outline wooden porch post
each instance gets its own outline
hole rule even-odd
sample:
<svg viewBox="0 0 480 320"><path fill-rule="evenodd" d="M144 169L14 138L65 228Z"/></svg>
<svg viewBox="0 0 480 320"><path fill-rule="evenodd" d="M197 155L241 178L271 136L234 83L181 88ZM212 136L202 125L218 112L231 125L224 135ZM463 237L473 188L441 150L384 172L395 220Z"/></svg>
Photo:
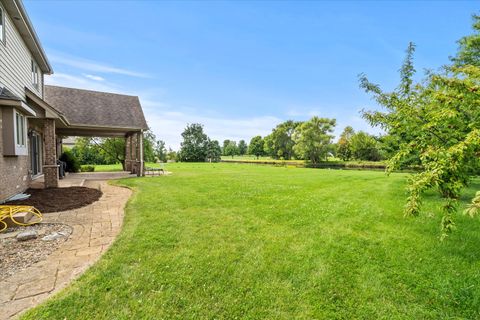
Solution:
<svg viewBox="0 0 480 320"><path fill-rule="evenodd" d="M137 176L145 176L144 163L144 158L143 139L143 130L137 133L138 137L139 158L139 162Z"/></svg>
<svg viewBox="0 0 480 320"><path fill-rule="evenodd" d="M130 172L132 171L131 152L131 134L127 134L125 138L125 170Z"/></svg>
<svg viewBox="0 0 480 320"><path fill-rule="evenodd" d="M54 119L45 119L43 131L44 135L44 153L45 153L43 169L44 175L44 184L45 188L58 187L58 168L57 161L57 149L55 129L55 123Z"/></svg>
<svg viewBox="0 0 480 320"><path fill-rule="evenodd" d="M133 174L137 174L138 176L138 138L136 132L135 132L131 134L131 173Z"/></svg>

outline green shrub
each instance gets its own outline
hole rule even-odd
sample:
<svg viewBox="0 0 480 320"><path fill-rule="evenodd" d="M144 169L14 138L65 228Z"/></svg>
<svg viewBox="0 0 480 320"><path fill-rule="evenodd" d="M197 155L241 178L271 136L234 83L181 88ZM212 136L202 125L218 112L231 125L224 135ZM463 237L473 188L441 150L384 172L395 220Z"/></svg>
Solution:
<svg viewBox="0 0 480 320"><path fill-rule="evenodd" d="M78 172L80 169L80 165L79 160L75 157L71 151L72 150L65 150L60 157L60 160L66 163L66 171L69 172Z"/></svg>
<svg viewBox="0 0 480 320"><path fill-rule="evenodd" d="M95 166L91 165L82 165L80 169L82 173L83 172L94 172L95 170Z"/></svg>

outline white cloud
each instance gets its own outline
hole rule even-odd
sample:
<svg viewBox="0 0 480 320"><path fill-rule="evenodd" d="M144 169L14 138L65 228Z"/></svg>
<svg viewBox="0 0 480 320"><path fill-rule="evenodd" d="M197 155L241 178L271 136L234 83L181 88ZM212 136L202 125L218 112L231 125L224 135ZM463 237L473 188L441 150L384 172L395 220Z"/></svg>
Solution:
<svg viewBox="0 0 480 320"><path fill-rule="evenodd" d="M181 138L182 133L187 124L196 123L204 124L205 133L211 138L221 142L226 139L232 139L238 141L242 139L248 142L253 136L260 135L264 136L269 134L272 128L283 120L272 116L265 116L245 118L211 117L198 114L188 114L176 111L154 112L150 110L144 110L146 114L146 118L149 125L158 138L165 141L167 145L177 150L180 148Z"/></svg>
<svg viewBox="0 0 480 320"><path fill-rule="evenodd" d="M84 74L83 73L84 77L97 81L105 81L105 78L99 76L88 74Z"/></svg>
<svg viewBox="0 0 480 320"><path fill-rule="evenodd" d="M56 73L45 78L45 83L48 85L52 85L68 87L83 89L87 90L102 91L116 93L122 93L121 89L113 84L91 80L88 78L82 76L78 76L62 73Z"/></svg>
<svg viewBox="0 0 480 320"><path fill-rule="evenodd" d="M286 115L286 119L268 115L248 117L231 117L215 113L208 108L198 106L192 107L173 105L165 102L165 90L161 88L132 92L110 82L94 80L90 77L59 73L46 77L46 83L48 84L92 90L134 95L139 96L146 119L157 138L165 141L166 145L176 150L180 149L181 135L187 124L196 123L203 124L205 132L211 139L215 139L221 142L226 139L238 141L242 139L248 142L255 135L267 136L275 126L290 117L301 118L305 120L314 115L328 116L314 108L306 109L302 112L291 109ZM338 137L346 125L352 125L356 131L362 130L374 134L382 133L380 129L369 126L367 122L358 115L344 117L340 114L334 134Z"/></svg>
<svg viewBox="0 0 480 320"><path fill-rule="evenodd" d="M129 70L115 67L99 62L71 56L55 53L49 53L49 58L53 63L58 64L64 65L76 68L87 71L101 73L108 73L124 75L134 77L145 78L149 78L150 76L144 73Z"/></svg>
<svg viewBox="0 0 480 320"><path fill-rule="evenodd" d="M316 107L297 107L293 106L295 107L290 107L285 113L286 116L296 118L310 118L314 116L321 116L325 114L326 113L321 111L322 108Z"/></svg>
<svg viewBox="0 0 480 320"><path fill-rule="evenodd" d="M229 117L213 113L208 108L200 107L189 107L172 105L163 101L165 91L161 88L153 90L145 90L142 92L133 92L124 89L120 86L110 82L104 81L99 81L85 75L75 75L63 73L56 73L46 78L46 84L77 88L82 89L134 95L139 95L146 120L158 139L164 140L166 144L176 150L180 149L181 135L187 124L196 123L203 124L206 133L211 139L215 139L221 142L225 139L232 139L237 141L243 139L248 142L253 136L260 135L264 136L269 134L276 125L284 120L273 116L246 117L242 118L233 117Z"/></svg>

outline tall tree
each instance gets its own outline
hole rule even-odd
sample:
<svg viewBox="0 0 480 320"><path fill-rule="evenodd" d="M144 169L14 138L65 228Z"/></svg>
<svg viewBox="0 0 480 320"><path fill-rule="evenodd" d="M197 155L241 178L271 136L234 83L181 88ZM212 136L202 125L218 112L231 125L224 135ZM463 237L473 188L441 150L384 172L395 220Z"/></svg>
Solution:
<svg viewBox="0 0 480 320"><path fill-rule="evenodd" d="M351 126L347 126L343 131L338 141L337 154L343 161L347 161L351 159L352 155L351 139L355 132L353 128Z"/></svg>
<svg viewBox="0 0 480 320"><path fill-rule="evenodd" d="M222 150L222 155L227 156L226 152L225 152L227 148L228 144L229 145L231 141L232 140L226 139L223 141Z"/></svg>
<svg viewBox="0 0 480 320"><path fill-rule="evenodd" d="M178 160L177 153L178 152L174 151L170 146L167 152L167 161L176 161Z"/></svg>
<svg viewBox="0 0 480 320"><path fill-rule="evenodd" d="M208 137L203 130L203 125L195 123L187 125L187 126L182 134L183 141L181 143L181 148L179 153L179 157L180 161L189 162L204 162L206 159Z"/></svg>
<svg viewBox="0 0 480 320"><path fill-rule="evenodd" d="M216 140L212 140L208 139L207 146L207 161L212 162L218 162L221 160L222 150L218 141Z"/></svg>
<svg viewBox="0 0 480 320"><path fill-rule="evenodd" d="M456 56L450 58L456 67L471 66L480 67L480 15L473 15L473 34L462 37L458 42L459 48Z"/></svg>
<svg viewBox="0 0 480 320"><path fill-rule="evenodd" d="M91 138L91 143L95 144L99 148L100 152L103 156L107 164L121 163L124 171L125 169L125 138Z"/></svg>
<svg viewBox="0 0 480 320"><path fill-rule="evenodd" d="M258 158L257 159L264 154L264 141L261 136L256 136L251 139L248 150L248 154L253 155L254 155Z"/></svg>
<svg viewBox="0 0 480 320"><path fill-rule="evenodd" d="M289 120L285 122L278 125L273 129L271 134L265 138L265 151L272 157L276 159L280 159L289 160L294 157L294 151L293 147L295 143L293 139L293 135L296 128L302 123Z"/></svg>
<svg viewBox="0 0 480 320"><path fill-rule="evenodd" d="M463 38L460 42L459 52L453 60L455 65L447 67L442 73L428 73L425 82L413 84L413 76L415 72L413 65L414 44L409 45L405 62L400 70L401 82L394 92L383 92L378 85L372 83L363 75L360 79L361 87L373 95L376 101L385 108L385 111L374 111L364 112L364 117L372 124L381 127L390 134L398 138L401 143L398 152L388 161L388 172L398 168L403 161L416 152L419 156L422 169L419 173L412 175L408 185L408 197L405 211L407 215L417 216L421 211L422 196L428 189L437 189L444 200L442 208L442 239L454 228L454 215L458 209L460 191L468 184L473 173L479 169L480 139L480 101L478 97L480 78L480 67L474 63L480 59L479 51L474 49L478 44ZM475 216L480 208L480 194L477 194L467 212ZM479 17L474 17L475 21L474 25L475 35L479 33Z"/></svg>
<svg viewBox="0 0 480 320"><path fill-rule="evenodd" d="M272 134L265 136L264 140L263 138L264 144L264 152L263 150L264 155L267 155L275 159L277 158L276 153L274 149L274 144Z"/></svg>
<svg viewBox="0 0 480 320"><path fill-rule="evenodd" d="M166 162L167 160L167 151L165 146L165 142L161 140L157 140L154 149L154 154L157 159L162 162Z"/></svg>
<svg viewBox="0 0 480 320"><path fill-rule="evenodd" d="M74 157L78 159L80 164L107 164L106 160L101 150L97 145L92 143L92 138L86 137L79 137L75 140L75 144L71 151Z"/></svg>
<svg viewBox="0 0 480 320"><path fill-rule="evenodd" d="M323 159L327 159L329 148L333 138L332 134L336 123L335 119L320 118L316 116L298 126L293 137L295 144L293 148L298 155L314 164L318 163Z"/></svg>
<svg viewBox="0 0 480 320"><path fill-rule="evenodd" d="M144 154L143 152L144 157L144 161L149 162L155 162L155 147L156 143L157 143L155 134L150 130L152 129L149 129L143 132L143 144Z"/></svg>
<svg viewBox="0 0 480 320"><path fill-rule="evenodd" d="M229 142L224 148L224 155L227 156L231 156L233 159L234 157L234 156L238 154L238 149L237 145L235 141L229 141Z"/></svg>
<svg viewBox="0 0 480 320"><path fill-rule="evenodd" d="M238 144L238 153L241 157L242 156L246 154L247 154L248 149L248 145L246 144L245 140L240 140Z"/></svg>
<svg viewBox="0 0 480 320"><path fill-rule="evenodd" d="M379 144L375 137L363 131L359 131L353 135L350 139L350 143L351 153L354 159L358 160L377 161L381 160L381 157L379 149Z"/></svg>

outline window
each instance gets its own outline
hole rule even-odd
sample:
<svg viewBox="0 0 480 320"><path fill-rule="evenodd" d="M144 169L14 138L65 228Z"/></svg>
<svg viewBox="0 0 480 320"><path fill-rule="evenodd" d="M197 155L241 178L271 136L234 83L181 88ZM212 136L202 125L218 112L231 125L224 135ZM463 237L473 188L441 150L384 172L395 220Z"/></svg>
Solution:
<svg viewBox="0 0 480 320"><path fill-rule="evenodd" d="M36 64L32 59L31 63L32 77L32 83L37 89L39 85L39 83L38 66Z"/></svg>
<svg viewBox="0 0 480 320"><path fill-rule="evenodd" d="M2 7L0 5L0 42L1 42L5 43L5 14Z"/></svg>
<svg viewBox="0 0 480 320"><path fill-rule="evenodd" d="M25 116L17 112L15 112L15 144L20 147L25 147L26 145L26 120Z"/></svg>

